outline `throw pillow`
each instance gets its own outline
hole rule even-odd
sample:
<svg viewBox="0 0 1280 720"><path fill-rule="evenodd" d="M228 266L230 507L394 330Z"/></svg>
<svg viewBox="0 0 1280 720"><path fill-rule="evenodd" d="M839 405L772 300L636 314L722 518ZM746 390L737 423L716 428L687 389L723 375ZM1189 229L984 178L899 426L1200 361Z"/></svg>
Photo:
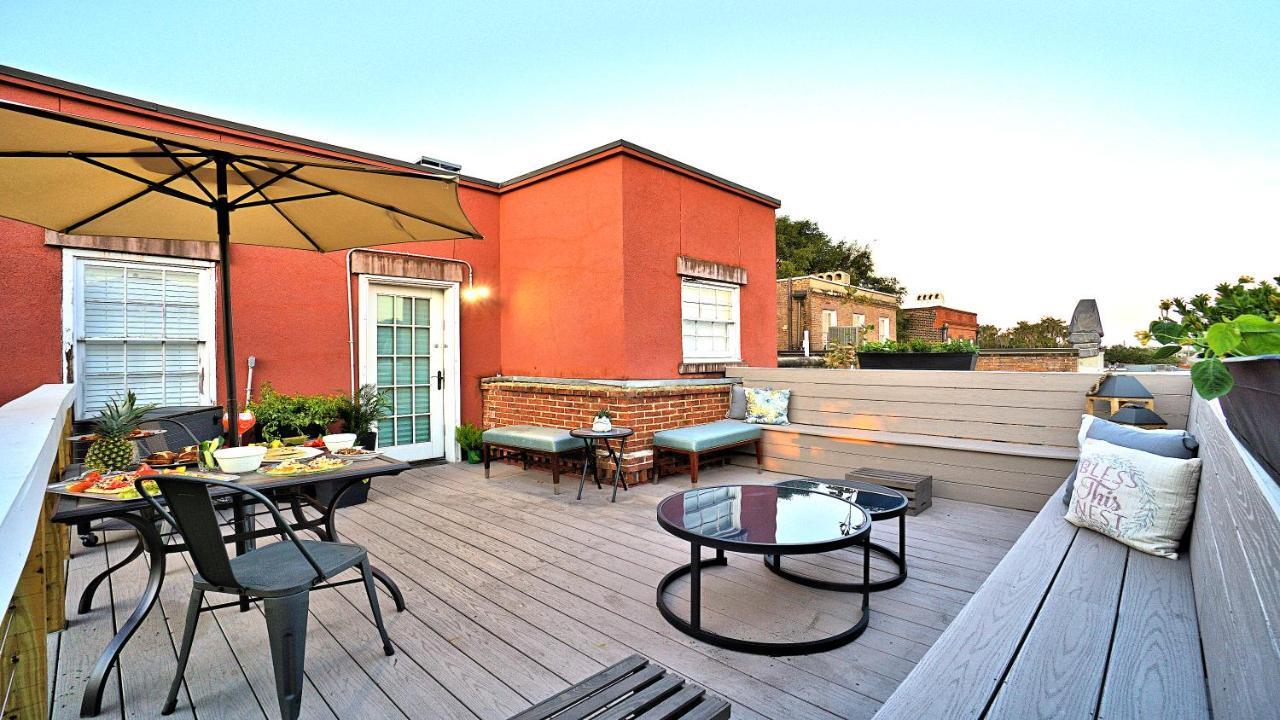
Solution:
<svg viewBox="0 0 1280 720"><path fill-rule="evenodd" d="M745 388L740 384L733 384L730 389L730 400L728 412L726 414L726 419L745 420L747 411L747 404Z"/></svg>
<svg viewBox="0 0 1280 720"><path fill-rule="evenodd" d="M1198 443L1192 435L1184 430L1168 429L1145 429L1119 424L1087 414L1082 416L1082 422L1078 437L1079 446L1082 447L1086 439L1099 439L1119 446L1140 450L1167 457L1186 459L1195 457L1198 450ZM1070 506L1072 491L1077 470L1073 470L1066 483L1066 490L1063 495L1063 506Z"/></svg>
<svg viewBox="0 0 1280 720"><path fill-rule="evenodd" d="M746 388L745 393L747 408L745 418L746 423L774 425L789 425L788 414L790 390L775 390L767 388Z"/></svg>
<svg viewBox="0 0 1280 720"><path fill-rule="evenodd" d="M1097 531L1140 551L1157 556L1176 559L1179 543L1190 521L1195 504L1202 460L1170 458L1093 439L1087 439L1082 448L1073 494L1065 519L1076 526Z"/></svg>

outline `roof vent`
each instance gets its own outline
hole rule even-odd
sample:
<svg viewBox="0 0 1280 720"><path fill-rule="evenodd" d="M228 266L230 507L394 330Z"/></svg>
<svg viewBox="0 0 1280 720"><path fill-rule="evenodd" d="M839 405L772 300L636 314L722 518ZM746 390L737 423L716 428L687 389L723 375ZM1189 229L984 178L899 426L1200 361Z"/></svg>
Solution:
<svg viewBox="0 0 1280 720"><path fill-rule="evenodd" d="M416 163L424 167L449 173L459 173L463 167L459 164L450 162L425 156L422 156Z"/></svg>

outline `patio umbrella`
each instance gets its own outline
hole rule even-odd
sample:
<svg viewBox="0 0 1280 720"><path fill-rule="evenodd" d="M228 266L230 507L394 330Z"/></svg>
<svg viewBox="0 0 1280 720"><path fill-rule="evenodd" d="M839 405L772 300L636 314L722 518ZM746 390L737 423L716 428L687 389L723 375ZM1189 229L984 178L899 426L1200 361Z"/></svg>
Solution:
<svg viewBox="0 0 1280 720"><path fill-rule="evenodd" d="M230 301L229 244L236 243L325 252L403 242L481 237L459 206L456 178L382 168L111 123L0 101L0 215L66 233L218 242L219 248L227 416L238 417ZM239 444L237 422L229 421L230 444Z"/></svg>

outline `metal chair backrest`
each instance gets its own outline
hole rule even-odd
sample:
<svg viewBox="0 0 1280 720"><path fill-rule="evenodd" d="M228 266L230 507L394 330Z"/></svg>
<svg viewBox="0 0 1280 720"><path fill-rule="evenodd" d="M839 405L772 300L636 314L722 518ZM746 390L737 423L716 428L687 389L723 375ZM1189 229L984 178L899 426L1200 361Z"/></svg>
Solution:
<svg viewBox="0 0 1280 720"><path fill-rule="evenodd" d="M237 589L243 586L234 576L221 527L221 522L210 495L210 488L222 488L248 495L260 503L272 515L281 538L293 543L315 572L317 581L324 579L324 574L314 557L307 550L271 500L258 491L243 485L174 473L153 475L135 480L135 488L162 516L182 534L197 570L205 581L220 588ZM161 506L155 497L147 493L143 485L145 479L155 480L169 509Z"/></svg>

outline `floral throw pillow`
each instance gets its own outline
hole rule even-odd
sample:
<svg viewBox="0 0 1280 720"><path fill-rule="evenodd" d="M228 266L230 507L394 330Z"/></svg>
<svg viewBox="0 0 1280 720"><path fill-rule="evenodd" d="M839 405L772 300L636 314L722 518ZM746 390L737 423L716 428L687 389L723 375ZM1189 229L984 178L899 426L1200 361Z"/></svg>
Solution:
<svg viewBox="0 0 1280 720"><path fill-rule="evenodd" d="M745 422L757 424L776 425L789 425L788 413L790 390L775 390L767 388L745 388L747 407Z"/></svg>
<svg viewBox="0 0 1280 720"><path fill-rule="evenodd" d="M1178 558L1177 549L1190 521L1195 504L1202 460L1165 457L1095 439L1086 439L1082 446L1071 501L1065 519L1075 525L1097 531L1145 553L1173 559Z"/></svg>

